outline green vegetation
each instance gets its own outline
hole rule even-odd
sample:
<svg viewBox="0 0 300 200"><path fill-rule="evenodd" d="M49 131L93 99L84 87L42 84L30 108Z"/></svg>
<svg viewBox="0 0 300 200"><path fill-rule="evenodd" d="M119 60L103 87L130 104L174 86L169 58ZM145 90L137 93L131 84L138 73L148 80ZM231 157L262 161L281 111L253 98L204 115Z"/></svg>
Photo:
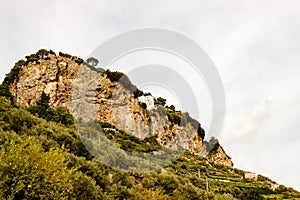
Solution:
<svg viewBox="0 0 300 200"><path fill-rule="evenodd" d="M59 52L59 56L63 57L68 58L75 61L77 64L80 64L84 62L84 60L75 56L70 55L70 54Z"/></svg>
<svg viewBox="0 0 300 200"><path fill-rule="evenodd" d="M134 94L134 98L137 98L144 95L143 91L140 90L136 88L133 93Z"/></svg>
<svg viewBox="0 0 300 200"><path fill-rule="evenodd" d="M106 69L105 75L106 73L108 80L109 78L111 82L117 82L125 75L121 72L112 72L108 69L107 71Z"/></svg>
<svg viewBox="0 0 300 200"><path fill-rule="evenodd" d="M96 68L97 72L100 72L101 74L105 72L105 69L101 68Z"/></svg>
<svg viewBox="0 0 300 200"><path fill-rule="evenodd" d="M19 74L22 68L30 63L34 63L40 64L40 60L48 60L51 58L47 57L51 54L52 55L56 55L54 51L50 50L49 51L45 49L40 49L37 53L26 56L25 57L26 59L24 60L22 59L16 62L14 66L11 70L6 76L2 84L2 85L6 84L7 85L13 84L15 82L13 81L18 81L19 77ZM83 59L79 58L75 56L71 56L71 55L65 53L59 52L59 56L65 57L73 60L77 63L79 64L83 63Z"/></svg>
<svg viewBox="0 0 300 200"><path fill-rule="evenodd" d="M18 81L19 77L19 73L23 65L25 65L25 61L23 60L18 60L20 61L16 62L14 66L9 73L10 74L7 74L4 80L2 85L7 84L5 85L9 85L11 84L15 81Z"/></svg>
<svg viewBox="0 0 300 200"><path fill-rule="evenodd" d="M67 154L64 150L64 148L51 147L46 153L41 144L37 143L33 137L29 137L24 140L17 134L5 134L1 129L0 133L1 135L0 142L2 147L0 151L0 189L1 187L0 197L8 199L32 199L36 198L43 199L66 199L72 194L75 168L67 166Z"/></svg>
<svg viewBox="0 0 300 200"><path fill-rule="evenodd" d="M43 92L41 96L41 99L37 102L36 106L29 107L27 110L33 114L37 114L40 118L46 119L48 121L52 121L61 123L69 127L70 126L74 124L74 119L72 115L70 114L68 109L64 107L61 107L59 106L54 109L50 108L49 103L50 99L49 95L48 95Z"/></svg>
<svg viewBox="0 0 300 200"><path fill-rule="evenodd" d="M175 106L173 105L169 106L166 106L166 114L168 118L169 121L176 124L183 126L185 126L189 123L194 127L192 128L197 129L198 135L202 138L204 138L205 134L205 133L204 129L201 128L201 124L196 120L191 117L188 112L181 113L183 112L179 111L176 111Z"/></svg>
<svg viewBox="0 0 300 200"><path fill-rule="evenodd" d="M1 145L0 156L0 199L67 199L71 198L82 199L273 199L295 199L300 198L300 194L293 189L280 186L275 192L269 189L270 182L268 178L262 176L257 180L243 180L243 171L226 167L226 166L210 164L207 160L186 152L176 161L169 165L162 171L154 171L150 173L136 173L122 172L103 165L87 152L77 135L74 126L66 126L62 121L50 119L46 120L29 112L27 108L13 106L7 96L1 96L0 101L0 141ZM116 128L108 123L100 123L106 137L125 150L135 152L149 152L158 150L161 146L156 141L155 137L147 138L140 140ZM45 93L37 105L43 107L42 109L51 109L47 104L48 98ZM99 123L95 121L89 123Z"/></svg>
<svg viewBox="0 0 300 200"><path fill-rule="evenodd" d="M146 153L159 150L161 147L157 142L155 138L156 137L149 137L142 140L127 133L121 130L116 129L114 126L104 122L105 123L100 123L100 125L103 129L108 128L108 129L104 132L107 138L119 146L121 149L132 152L146 152Z"/></svg>
<svg viewBox="0 0 300 200"><path fill-rule="evenodd" d="M165 106L166 104L166 99L165 99L161 97L157 97L159 98L155 99L155 105L160 105Z"/></svg>
<svg viewBox="0 0 300 200"><path fill-rule="evenodd" d="M59 52L59 56L65 57L66 58L70 58L71 60L72 56L70 54Z"/></svg>
<svg viewBox="0 0 300 200"><path fill-rule="evenodd" d="M144 109L147 109L147 104L143 102L139 102L140 106Z"/></svg>
<svg viewBox="0 0 300 200"><path fill-rule="evenodd" d="M86 123L80 122L76 130L74 123L74 119L67 108L63 107L52 108L49 104L50 98L48 94L42 93L41 97L35 106L25 107L17 104L9 89L10 84L14 83L18 78L21 68L31 62L38 62L42 59L49 59L48 55L56 53L42 49L35 54L28 56L23 60L18 61L12 70L6 77L0 89L0 199L102 199L106 200L113 199L144 199L148 200L187 199L223 200L242 199L300 199L300 193L290 188L279 186L276 190L272 190L270 186L274 183L269 178L259 175L257 179L244 179L244 172L241 170L211 163L205 158L201 158L186 151L175 161L171 163L163 169L146 173L137 171L125 172L110 168L94 158L81 141L78 134L78 130L89 128L93 134L110 141L114 145L124 150L144 156L145 154L154 155L154 152L159 152L163 147L158 144L155 136L143 139L139 139L121 130L106 122L90 121ZM204 138L205 133L198 121L190 117L188 113L177 111L175 106L165 107L166 99L160 97L154 100L157 107L154 113L162 116L166 115L171 122L185 126L192 126L197 129L200 137ZM136 88L123 73L117 72L103 71L103 69L95 69L96 64L92 69L104 72L112 82L119 82L133 93L135 98L146 94ZM122 156L119 151L113 152L102 151L103 156L107 156L113 161ZM203 144L212 149L212 153L221 144L214 138ZM74 56L59 52L60 56L71 59L80 64L83 60ZM131 160L124 164L131 165Z"/></svg>
<svg viewBox="0 0 300 200"><path fill-rule="evenodd" d="M136 86L134 86L126 75L121 72L112 72L108 69L109 70L106 70L104 74L106 74L108 79L112 82L117 82L123 86L125 88L132 92L133 92L137 89Z"/></svg>
<svg viewBox="0 0 300 200"><path fill-rule="evenodd" d="M15 105L15 103L14 98L9 89L9 86L7 84L4 84L0 85L0 96L2 96L8 98L13 105Z"/></svg>
<svg viewBox="0 0 300 200"><path fill-rule="evenodd" d="M86 62L87 64L92 66L95 67L97 66L99 62L96 58L92 57L91 57L87 59Z"/></svg>
<svg viewBox="0 0 300 200"><path fill-rule="evenodd" d="M144 95L144 93L140 90L134 85L131 82L127 76L121 72L113 72L108 69L104 73L111 82L117 82L123 86L123 87L127 89L132 93L134 94L134 98L137 98L143 95ZM149 95L147 94L145 94L145 95Z"/></svg>

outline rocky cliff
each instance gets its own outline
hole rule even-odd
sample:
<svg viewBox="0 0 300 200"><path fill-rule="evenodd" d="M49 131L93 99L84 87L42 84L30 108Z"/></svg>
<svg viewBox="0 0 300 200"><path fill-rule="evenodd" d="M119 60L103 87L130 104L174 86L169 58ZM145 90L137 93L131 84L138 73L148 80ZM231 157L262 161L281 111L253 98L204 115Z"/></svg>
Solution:
<svg viewBox="0 0 300 200"><path fill-rule="evenodd" d="M118 128L127 132L141 139L152 136L155 136L158 143L165 147L175 149L182 148L187 149L196 154L205 153L212 162L218 162L228 166L232 166L231 158L226 154L222 148L213 155L203 151L203 144L204 132L199 123L187 116L158 104L150 107L149 103L153 97L153 101L157 100L152 96L145 98L143 94L139 94L139 99L135 93L136 88L132 85L126 76L118 74L118 80L115 80L110 73L103 72L101 73L78 58L67 54L61 54L57 56L53 53L44 52L42 56L36 57L32 60L27 59L25 62L20 62L12 76L11 72L8 76L13 77L5 80L9 85L11 93L15 96L18 103L27 106L35 105L43 92L50 94L50 106L54 107L59 106L66 106L76 118L80 118L83 120L90 120L95 119L112 124ZM170 120L170 115L181 118L181 123Z"/></svg>
<svg viewBox="0 0 300 200"><path fill-rule="evenodd" d="M218 144L216 144L214 148L207 154L208 159L213 163L222 164L226 166L233 166L233 163L231 159L225 152L223 148Z"/></svg>

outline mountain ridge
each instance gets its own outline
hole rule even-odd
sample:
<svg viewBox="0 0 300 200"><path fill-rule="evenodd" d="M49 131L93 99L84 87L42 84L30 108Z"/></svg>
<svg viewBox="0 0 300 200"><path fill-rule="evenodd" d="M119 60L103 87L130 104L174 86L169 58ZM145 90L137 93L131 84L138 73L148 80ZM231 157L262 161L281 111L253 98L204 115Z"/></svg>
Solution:
<svg viewBox="0 0 300 200"><path fill-rule="evenodd" d="M231 159L221 147L218 152L218 158L214 158L214 154L209 153L210 149L204 148L203 141L205 133L199 122L190 117L188 113L183 113L167 106L163 105L156 99L149 94L146 95L153 98L156 105L150 111L142 106L146 102L142 102L138 99L144 96L144 93L131 83L127 76L119 72L111 72L108 70L101 73L95 68L77 57L62 53L60 53L57 57L53 51L40 50L35 56L31 55L27 57L27 61L19 61L16 66L20 66L17 77L14 81L3 80L8 84L11 92L16 98L17 103L27 106L34 106L43 92L50 94L50 107L66 106L75 117L84 119L87 117L92 118L97 115L98 120L104 122L108 122L120 129L128 132L134 136L141 139L155 135L159 144L167 148L176 149L180 147L187 149L196 154L207 156L213 161L229 166L233 166ZM8 77L13 76L9 74Z"/></svg>
<svg viewBox="0 0 300 200"><path fill-rule="evenodd" d="M149 174L133 172L128 173L119 171L105 166L93 158L80 141L74 127L74 119L68 110L72 111L77 104L72 105L80 95L80 79L77 85L73 83L82 65L82 75L89 74L98 77L97 69L77 57L61 53L57 56L53 51L41 50L37 53L26 57L26 60L19 61L6 77L0 88L0 124L0 131L1 155L0 176L2 177L0 197L29 198L40 198L45 194L58 198L91 199L300 199L300 194L296 191L278 184L266 177L252 173L233 168L231 160L216 139L212 138L208 142L203 140L204 134L197 123L197 128L190 126L193 131L193 140L183 140L183 144L187 144L187 151L180 158L164 168ZM149 115L146 103L137 98L141 96L149 96L136 88L119 72L104 71L100 69L102 79L92 87L96 95L87 93L91 88L87 87L83 92L86 103L104 105L100 110L100 118L97 106L95 113L107 138L117 145L126 150L141 152L154 151L161 146L173 148L176 143L172 142L172 138L164 142L164 137L144 137L137 132L125 130L111 119L116 115L108 115L107 108L116 102L111 102L104 104L100 101L107 101L115 95L113 91L124 92L124 83L128 90L123 97L132 102L130 108L139 111L137 118L141 116L145 118ZM42 183L46 186L58 188L52 195L43 189L37 191L43 180L22 179L24 176L17 175L17 179L13 179L6 175L15 174L6 165L10 165L11 159L33 158L37 156L31 152L21 153L26 145L33 149L38 148L39 153L46 156L49 149L55 149L56 155L68 165L63 168L60 174L62 179L68 181L72 180L73 184L65 182L63 186L70 187L69 190L54 183ZM165 119L169 121L167 125L176 130L181 126L183 114L172 107L163 105L163 98L154 99L156 105L165 106ZM21 174L31 173L29 177L35 177L36 170L32 170L34 162L30 162L19 168L13 168ZM197 148L193 149L194 139L197 134L202 149ZM200 154L204 147L210 148L213 144L212 152L204 154ZM83 117L92 113L79 109ZM14 184L21 188L17 193L14 189ZM118 77L124 77L120 85ZM68 155L63 153L65 148L69 151ZM148 122L140 118L139 123ZM73 94L76 87L79 94ZM20 152L16 156L11 151ZM116 106L124 105L117 101ZM155 115L159 115L159 109ZM28 171L22 171L22 167ZM25 182L18 182L18 179ZM181 136L180 132L175 132ZM14 181L13 185L8 187Z"/></svg>

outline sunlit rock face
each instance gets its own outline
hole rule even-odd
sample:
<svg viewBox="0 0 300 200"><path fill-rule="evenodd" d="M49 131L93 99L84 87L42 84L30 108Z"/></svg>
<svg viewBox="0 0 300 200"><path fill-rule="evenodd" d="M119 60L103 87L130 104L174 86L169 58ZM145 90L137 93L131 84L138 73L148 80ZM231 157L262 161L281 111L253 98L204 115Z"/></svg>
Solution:
<svg viewBox="0 0 300 200"><path fill-rule="evenodd" d="M215 163L222 164L226 166L231 167L233 166L233 163L230 157L225 153L224 149L220 146L218 146L215 150L209 153L208 154L207 156L210 162Z"/></svg>
<svg viewBox="0 0 300 200"><path fill-rule="evenodd" d="M85 121L96 119L103 122L107 122L114 125L119 129L123 130L139 138L143 139L151 136L155 137L159 144L167 148L176 149L184 148L195 154L208 154L203 148L203 138L198 133L199 130L192 126L189 122L183 126L171 122L166 115L162 115L157 112L157 105L154 104L155 100L151 95L144 95L134 99L133 93L117 82L112 82L105 73L101 74L94 69L84 64L77 64L74 59L50 54L46 59L41 59L37 62L31 62L21 68L17 80L10 84L10 90L19 104L27 106L35 105L43 92L50 95L50 107L63 106L68 107L70 111L76 118L80 118ZM222 163L228 166L232 165L231 160L224 151L218 151L215 157L211 158L212 162ZM146 109L141 106L141 102L146 104Z"/></svg>

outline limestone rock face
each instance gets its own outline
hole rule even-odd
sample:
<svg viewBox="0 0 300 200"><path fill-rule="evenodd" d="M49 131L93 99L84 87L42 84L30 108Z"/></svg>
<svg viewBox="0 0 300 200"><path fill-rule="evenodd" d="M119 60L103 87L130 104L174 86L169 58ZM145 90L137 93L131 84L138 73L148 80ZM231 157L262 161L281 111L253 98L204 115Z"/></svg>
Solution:
<svg viewBox="0 0 300 200"><path fill-rule="evenodd" d="M99 105L97 99L96 91L99 87L99 80L101 79L101 75L96 71L91 69L85 65L79 65L78 72L76 77L71 85L72 87L72 93L70 101L65 104L68 108L75 118L79 119L80 118L84 121L97 120L97 115Z"/></svg>
<svg viewBox="0 0 300 200"><path fill-rule="evenodd" d="M60 105L64 105L71 100L72 88L72 84L77 77L77 73L79 66L77 63L70 59L58 56L49 55L49 60L41 59L39 64L30 62L27 66L24 66L19 74L19 81L17 82L15 81L10 87L11 93L15 96L18 103L28 106L36 104L40 97L42 92L50 94L50 105L53 107Z"/></svg>
<svg viewBox="0 0 300 200"><path fill-rule="evenodd" d="M154 100L152 96L146 96L142 99L134 98L132 92L117 82L113 82L108 78L106 74L102 74L84 64L78 64L73 59L50 54L47 59L40 59L38 63L32 62L22 67L17 80L10 84L11 93L15 96L18 103L27 106L35 105L43 92L50 94L50 107L63 106L68 107L70 111L76 118L80 118L85 121L96 119L103 122L108 122L114 125L119 129L123 130L141 139L152 136L155 136L158 143L167 148L176 149L182 148L187 149L196 154L200 154L203 149L203 138L199 137L198 130L188 122L184 127L169 121L167 116L158 111L158 106L154 104ZM220 149L210 158L214 162L219 162L229 166L232 162L225 152ZM141 102L145 102L150 105L146 110L141 106Z"/></svg>
<svg viewBox="0 0 300 200"><path fill-rule="evenodd" d="M218 147L209 153L207 156L210 162L215 163L222 164L226 166L231 167L233 166L233 163L230 157L227 155L222 147L218 145Z"/></svg>
<svg viewBox="0 0 300 200"><path fill-rule="evenodd" d="M99 105L98 112L98 119L101 121L108 122L114 125L118 128L127 132L141 139L152 136L156 136L158 143L165 147L176 149L182 147L198 154L202 146L202 138L198 135L197 130L192 127L190 123L183 127L170 122L166 115L159 115L156 111L156 106L149 110L142 108L138 99L134 98L133 94L128 90L124 88L121 84L115 82L111 82L105 75L99 78L99 88L97 88L97 104Z"/></svg>

